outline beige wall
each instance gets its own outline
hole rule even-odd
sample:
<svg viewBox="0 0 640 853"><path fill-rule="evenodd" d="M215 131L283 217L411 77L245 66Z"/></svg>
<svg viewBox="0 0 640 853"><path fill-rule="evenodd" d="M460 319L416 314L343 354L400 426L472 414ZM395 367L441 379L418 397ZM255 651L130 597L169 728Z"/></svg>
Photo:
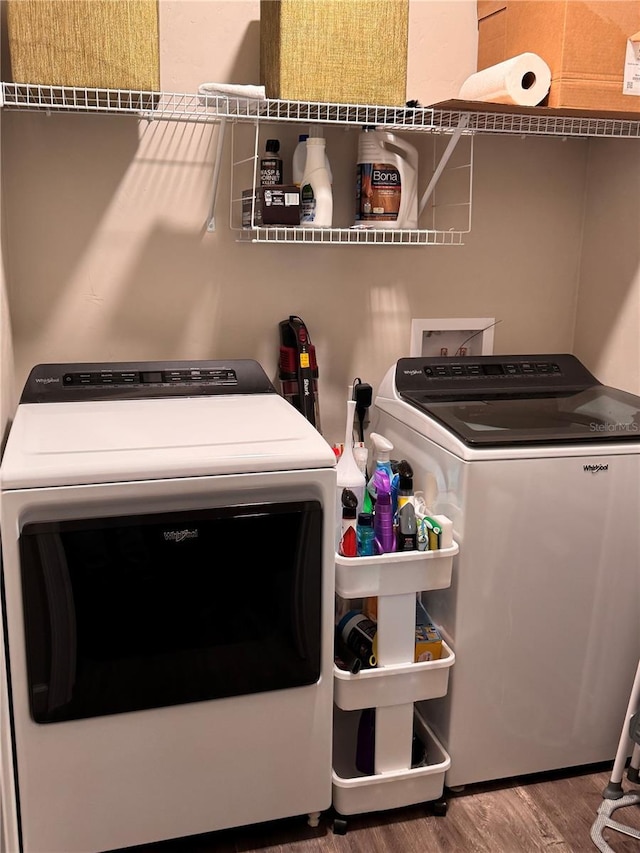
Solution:
<svg viewBox="0 0 640 853"><path fill-rule="evenodd" d="M316 346L320 369L320 403L324 434L330 442L343 439L347 387L356 375L376 388L388 367L409 350L411 318L493 316L500 320L495 333L496 353L572 351L580 269L588 141L478 136L475 141L472 230L463 247L305 246L239 244L228 225L230 139L226 143L214 234L206 231L217 128L110 116L54 116L5 112L2 120L4 199L3 238L15 349L15 393L34 364L46 361L256 357L275 380L278 350L278 322L290 314L303 316ZM259 2L199 0L161 0L161 75L165 91L195 91L200 82L257 82ZM408 96L427 104L455 96L463 79L476 67L475 1L411 0ZM332 164L343 206L352 199L354 133L333 129ZM597 184L617 160L591 171Z"/></svg>
<svg viewBox="0 0 640 853"><path fill-rule="evenodd" d="M194 92L200 83L206 81L244 83L259 83L260 0L159 0L161 42L160 46L161 86L165 91ZM410 0L409 35L409 49L407 73L407 98L416 98L426 105L455 96L465 78L475 70L477 49L476 2L472 0Z"/></svg>
<svg viewBox="0 0 640 853"><path fill-rule="evenodd" d="M640 196L640 140L595 140L590 143L587 198L582 256L582 270L576 320L575 353L586 361L602 382L640 394L640 215L638 207Z"/></svg>
<svg viewBox="0 0 640 853"><path fill-rule="evenodd" d="M14 394L14 370L11 331L9 319L9 308L6 289L6 282L3 270L0 263L0 453L4 446L8 424L13 415L16 400Z"/></svg>
<svg viewBox="0 0 640 853"><path fill-rule="evenodd" d="M13 351L7 283L2 245L0 243L0 456L2 452L8 432L8 428L16 403L14 388L14 370ZM3 205L0 203L0 232L2 231L3 219ZM0 169L0 199L2 199L3 179ZM0 160L2 151L1 135L1 124L2 118L0 113Z"/></svg>

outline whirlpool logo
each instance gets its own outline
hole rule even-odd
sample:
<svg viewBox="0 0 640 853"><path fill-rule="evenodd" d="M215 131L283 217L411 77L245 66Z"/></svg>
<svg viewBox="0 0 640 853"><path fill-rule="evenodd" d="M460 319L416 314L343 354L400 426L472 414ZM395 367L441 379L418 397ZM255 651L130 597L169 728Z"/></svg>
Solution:
<svg viewBox="0 0 640 853"><path fill-rule="evenodd" d="M199 535L198 529L184 529L182 530L173 530L165 531L163 534L165 541L182 542L188 539L196 539Z"/></svg>
<svg viewBox="0 0 640 853"><path fill-rule="evenodd" d="M52 377L40 377L35 379L36 384L45 385L54 384L58 384L60 380L56 377L50 376Z"/></svg>
<svg viewBox="0 0 640 853"><path fill-rule="evenodd" d="M608 471L608 464L583 464L583 471L589 473L596 473L606 471Z"/></svg>

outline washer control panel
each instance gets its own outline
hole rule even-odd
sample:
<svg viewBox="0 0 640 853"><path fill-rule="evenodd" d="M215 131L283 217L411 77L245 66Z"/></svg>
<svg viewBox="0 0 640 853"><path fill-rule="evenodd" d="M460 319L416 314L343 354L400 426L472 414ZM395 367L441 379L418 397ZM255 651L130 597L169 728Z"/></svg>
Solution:
<svg viewBox="0 0 640 853"><path fill-rule="evenodd" d="M499 362L488 364L473 362L467 363L454 360L451 364L425 364L424 373L427 378L453 378L478 377L527 376L542 374L562 374L562 369L558 363L546 361Z"/></svg>
<svg viewBox="0 0 640 853"><path fill-rule="evenodd" d="M448 399L462 398L471 395L475 398L486 396L570 393L600 384L576 357L570 354L551 355L527 355L456 357L413 357L400 359L397 363L395 373L396 391L402 396L429 398L440 398L446 395Z"/></svg>

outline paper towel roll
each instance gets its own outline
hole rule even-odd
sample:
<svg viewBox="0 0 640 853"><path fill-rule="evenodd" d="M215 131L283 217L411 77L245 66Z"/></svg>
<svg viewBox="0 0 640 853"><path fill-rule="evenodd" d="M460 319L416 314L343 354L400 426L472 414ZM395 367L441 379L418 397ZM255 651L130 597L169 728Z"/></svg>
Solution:
<svg viewBox="0 0 640 853"><path fill-rule="evenodd" d="M537 106L548 93L551 81L551 72L545 61L536 54L528 52L516 56L471 75L462 85L459 95L460 99L492 102L525 106Z"/></svg>

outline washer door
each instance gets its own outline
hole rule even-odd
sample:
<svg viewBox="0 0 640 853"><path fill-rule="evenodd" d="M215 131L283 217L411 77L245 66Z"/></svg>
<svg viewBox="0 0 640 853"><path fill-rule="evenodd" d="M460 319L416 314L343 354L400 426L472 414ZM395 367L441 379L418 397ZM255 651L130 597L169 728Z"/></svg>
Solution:
<svg viewBox="0 0 640 853"><path fill-rule="evenodd" d="M320 648L322 537L322 510L319 501L305 501L257 504L165 514L26 524L20 538L30 710L35 722L46 723L125 712L313 684L320 678Z"/></svg>

